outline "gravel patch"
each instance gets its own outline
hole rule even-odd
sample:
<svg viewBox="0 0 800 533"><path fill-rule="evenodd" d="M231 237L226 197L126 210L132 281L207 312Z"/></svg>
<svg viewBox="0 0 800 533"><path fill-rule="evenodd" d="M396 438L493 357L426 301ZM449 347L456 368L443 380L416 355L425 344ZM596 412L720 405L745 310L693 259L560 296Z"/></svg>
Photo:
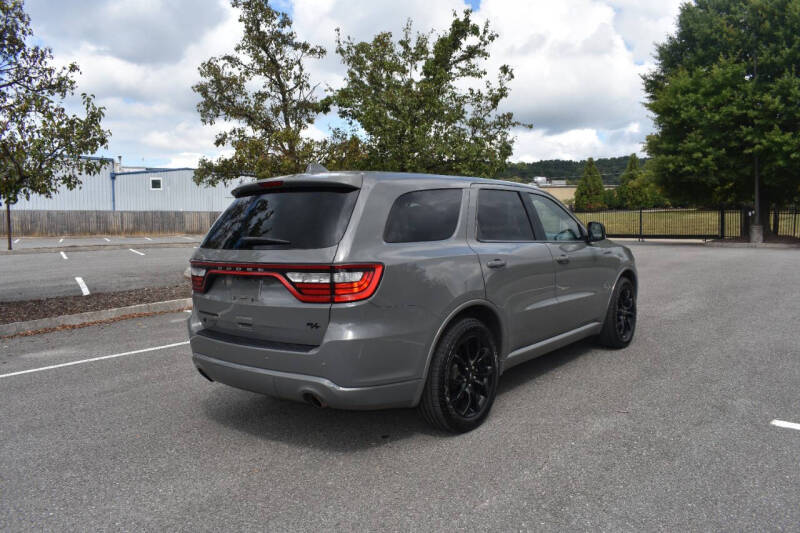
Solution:
<svg viewBox="0 0 800 533"><path fill-rule="evenodd" d="M0 324L4 324L79 313L123 307L140 304L191 297L191 286L187 283L165 287L147 288L105 293L95 293L85 296L71 296L59 297L36 300L0 302Z"/></svg>

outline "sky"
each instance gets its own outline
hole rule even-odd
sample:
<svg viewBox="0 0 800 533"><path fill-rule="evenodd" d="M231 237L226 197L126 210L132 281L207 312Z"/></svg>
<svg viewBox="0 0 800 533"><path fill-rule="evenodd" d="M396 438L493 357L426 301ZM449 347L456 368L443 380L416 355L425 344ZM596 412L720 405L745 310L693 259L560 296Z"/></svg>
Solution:
<svg viewBox="0 0 800 533"><path fill-rule="evenodd" d="M307 63L312 82L333 89L340 87L345 73L334 51L335 29L358 40L367 40L380 31L398 32L410 17L418 31L445 30L454 12L471 7L479 23L487 20L499 36L490 49L489 76L495 80L498 67L506 63L515 70L509 98L502 105L520 121L533 124L533 130L514 130L516 140L512 161L530 161L642 154L642 142L653 126L646 109L640 75L653 68L655 45L673 31L681 0L278 0L270 3L291 15L299 37L329 50L325 58ZM206 58L230 52L242 35L237 12L226 0L27 0L25 6L31 17L36 42L52 48L57 63L64 64L73 61L79 64L78 91L96 95L97 102L107 109L103 127L112 131L108 149L96 155L121 157L126 166L194 167L201 156L212 158L226 152L212 143L220 126L202 126L196 108L198 98L190 87L200 79L196 69ZM320 117L305 133L311 137L322 137L341 121L334 115Z"/></svg>

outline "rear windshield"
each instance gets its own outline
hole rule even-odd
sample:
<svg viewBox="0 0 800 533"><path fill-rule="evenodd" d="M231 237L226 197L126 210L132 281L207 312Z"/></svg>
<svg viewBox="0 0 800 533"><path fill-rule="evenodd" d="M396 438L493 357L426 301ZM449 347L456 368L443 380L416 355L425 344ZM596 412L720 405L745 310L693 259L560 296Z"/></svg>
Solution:
<svg viewBox="0 0 800 533"><path fill-rule="evenodd" d="M272 191L236 199L214 224L201 246L205 248L218 249L307 249L326 248L337 244L341 239L348 224L359 190L321 189L302 189L304 190Z"/></svg>

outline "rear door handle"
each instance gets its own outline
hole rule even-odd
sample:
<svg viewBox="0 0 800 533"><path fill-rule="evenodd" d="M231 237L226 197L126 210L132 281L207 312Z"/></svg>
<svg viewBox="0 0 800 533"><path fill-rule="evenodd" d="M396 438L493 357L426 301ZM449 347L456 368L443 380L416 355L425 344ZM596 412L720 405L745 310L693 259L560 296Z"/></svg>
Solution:
<svg viewBox="0 0 800 533"><path fill-rule="evenodd" d="M492 268L502 268L502 267L506 266L506 262L504 260L500 259L495 259L487 262L487 267Z"/></svg>
<svg viewBox="0 0 800 533"><path fill-rule="evenodd" d="M556 260L559 264L568 264L570 261L569 256L565 254L561 254L563 255L558 256Z"/></svg>

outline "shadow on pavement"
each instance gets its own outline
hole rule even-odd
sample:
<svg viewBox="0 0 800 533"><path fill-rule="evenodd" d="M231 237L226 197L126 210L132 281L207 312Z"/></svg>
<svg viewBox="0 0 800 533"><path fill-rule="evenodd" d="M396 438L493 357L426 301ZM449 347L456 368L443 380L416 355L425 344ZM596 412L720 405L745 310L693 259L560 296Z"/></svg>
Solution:
<svg viewBox="0 0 800 533"><path fill-rule="evenodd" d="M440 432L430 427L414 409L400 409L373 411L347 411L332 409L319 409L306 404L282 400L238 390L219 384L214 384L203 402L203 410L209 418L220 425L261 438L292 445L344 452L358 451L383 446L418 435L426 435L438 439L459 437ZM595 346L591 340L585 340L512 368L501 377L497 401L502 403L504 395L523 385L533 386L538 377L593 350Z"/></svg>

